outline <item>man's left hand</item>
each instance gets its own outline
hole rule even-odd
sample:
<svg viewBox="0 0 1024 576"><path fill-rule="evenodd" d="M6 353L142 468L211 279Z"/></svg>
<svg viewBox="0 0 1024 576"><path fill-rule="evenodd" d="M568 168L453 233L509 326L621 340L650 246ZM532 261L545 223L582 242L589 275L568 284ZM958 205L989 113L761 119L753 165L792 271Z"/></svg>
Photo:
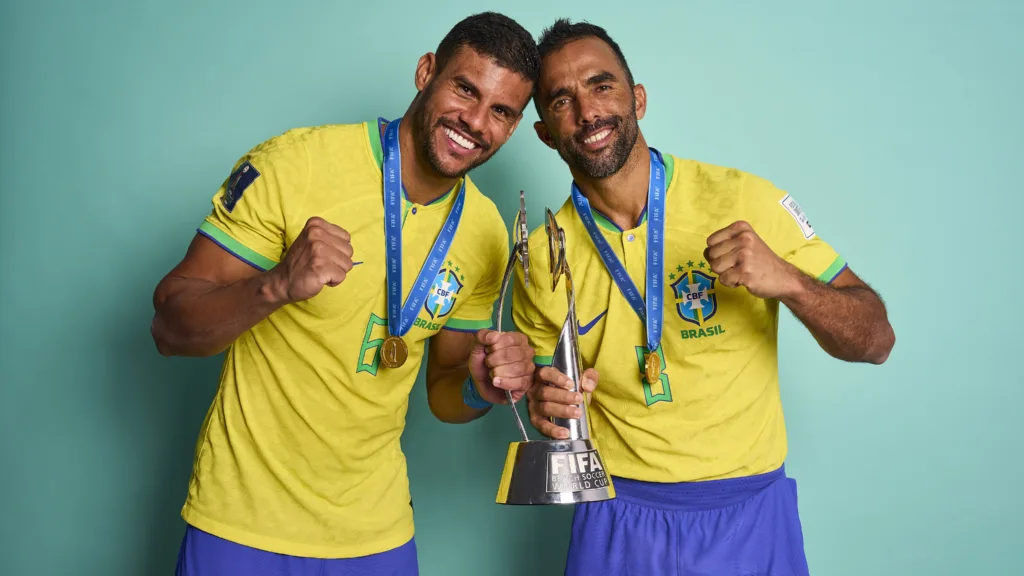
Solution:
<svg viewBox="0 0 1024 576"><path fill-rule="evenodd" d="M744 287L754 296L766 299L781 299L800 290L800 273L798 269L775 254L746 221L738 221L708 237L705 255L712 269L719 277L719 283L728 287Z"/></svg>
<svg viewBox="0 0 1024 576"><path fill-rule="evenodd" d="M518 401L531 386L535 370L534 359L535 352L524 334L516 332L499 332L488 329L477 331L475 345L469 360L469 368L473 382L482 398L494 404L507 404L505 390L510 391L514 401Z"/></svg>

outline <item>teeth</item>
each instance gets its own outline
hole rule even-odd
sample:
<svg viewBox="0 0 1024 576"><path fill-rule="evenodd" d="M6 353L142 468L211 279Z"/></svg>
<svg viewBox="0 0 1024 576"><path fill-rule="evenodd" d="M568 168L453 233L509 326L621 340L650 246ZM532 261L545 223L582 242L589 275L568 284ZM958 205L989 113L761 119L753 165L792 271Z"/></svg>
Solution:
<svg viewBox="0 0 1024 576"><path fill-rule="evenodd" d="M584 142L588 144L596 142L606 137L611 131L611 129L605 129L587 138Z"/></svg>
<svg viewBox="0 0 1024 576"><path fill-rule="evenodd" d="M451 130L446 128L444 131L449 138L461 146L467 149L471 150L476 148L476 144L468 140L457 133Z"/></svg>

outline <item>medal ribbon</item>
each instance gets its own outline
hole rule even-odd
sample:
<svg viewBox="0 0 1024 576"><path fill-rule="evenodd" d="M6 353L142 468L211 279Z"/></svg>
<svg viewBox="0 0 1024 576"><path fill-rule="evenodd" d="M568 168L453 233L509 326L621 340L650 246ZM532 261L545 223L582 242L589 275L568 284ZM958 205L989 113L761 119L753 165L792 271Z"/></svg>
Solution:
<svg viewBox="0 0 1024 576"><path fill-rule="evenodd" d="M465 178L443 226L420 271L404 305L402 303L402 204L401 153L399 145L399 118L388 124L384 134L383 151L383 171L386 255L387 259L386 275L387 281L388 328L390 335L401 337L409 331L418 313L418 308L423 305L435 277L448 252L462 215L465 196Z"/></svg>
<svg viewBox="0 0 1024 576"><path fill-rule="evenodd" d="M664 255L664 222L666 183L664 165L657 151L651 149L650 175L648 195L648 237L646 251L646 299L641 299L639 291L612 249L601 233L595 221L588 201L573 182L571 190L573 203L588 233L605 265L622 294L646 327L647 348L651 352L657 351L660 345L663 316L663 302L662 271Z"/></svg>

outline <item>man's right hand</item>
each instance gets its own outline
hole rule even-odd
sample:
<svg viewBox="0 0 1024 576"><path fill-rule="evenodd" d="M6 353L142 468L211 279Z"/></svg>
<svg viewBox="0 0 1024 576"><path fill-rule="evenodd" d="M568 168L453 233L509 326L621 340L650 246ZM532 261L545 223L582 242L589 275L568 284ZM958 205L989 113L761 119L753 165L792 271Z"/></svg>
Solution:
<svg viewBox="0 0 1024 576"><path fill-rule="evenodd" d="M572 392L573 381L561 372L551 367L542 367L535 372L535 381L527 394L531 422L538 431L552 439L566 439L569 435L568 429L555 425L549 418L579 419L582 415L577 405L584 403L580 392ZM593 368L588 368L582 375L582 391L590 394L597 388L598 372Z"/></svg>
<svg viewBox="0 0 1024 576"><path fill-rule="evenodd" d="M350 243L350 236L347 231L318 217L312 217L307 222L304 228L288 250L283 260L269 272L274 278L274 294L284 303L300 302L316 296L324 286L337 286L343 281L353 266L352 259L353 249Z"/></svg>

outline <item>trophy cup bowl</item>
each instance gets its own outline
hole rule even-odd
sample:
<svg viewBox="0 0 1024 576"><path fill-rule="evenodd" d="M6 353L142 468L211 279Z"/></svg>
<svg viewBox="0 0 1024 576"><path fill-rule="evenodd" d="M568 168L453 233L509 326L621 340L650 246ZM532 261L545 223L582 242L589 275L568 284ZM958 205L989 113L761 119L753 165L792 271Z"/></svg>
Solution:
<svg viewBox="0 0 1024 576"><path fill-rule="evenodd" d="M516 418L523 440L510 442L496 499L499 504L520 505L570 504L608 500L615 497L614 487L597 448L589 435L587 400L577 405L582 416L577 419L551 419L555 424L569 430L569 439L530 440L509 394L508 399ZM546 230L548 235L552 292L564 275L568 308L553 355L552 367L560 371L573 381L572 392L581 392L580 381L583 372L579 353L577 320L575 310L575 296L571 273L565 259L565 236L551 211L547 210ZM523 266L528 287L528 236L524 196L521 191L520 210L517 219L515 244L507 266L502 284L498 314L498 330L501 331L501 314L505 293L517 258Z"/></svg>

